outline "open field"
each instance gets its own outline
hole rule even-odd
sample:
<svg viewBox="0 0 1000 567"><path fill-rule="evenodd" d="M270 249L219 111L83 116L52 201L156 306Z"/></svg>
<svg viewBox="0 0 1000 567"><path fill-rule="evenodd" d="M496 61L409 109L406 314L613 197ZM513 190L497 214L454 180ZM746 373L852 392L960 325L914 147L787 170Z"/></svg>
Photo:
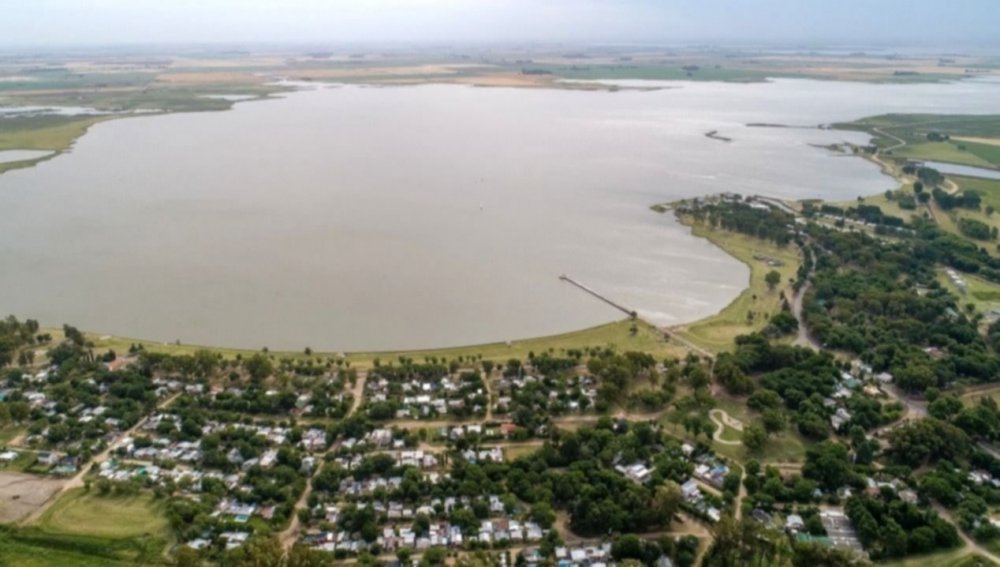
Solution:
<svg viewBox="0 0 1000 567"><path fill-rule="evenodd" d="M902 560L877 564L883 567L996 567L995 563L987 559L972 553L966 548L959 549L926 555L918 555Z"/></svg>
<svg viewBox="0 0 1000 567"><path fill-rule="evenodd" d="M135 538L123 540L67 535L46 534L35 529L24 528L0 527L0 567L110 567L163 564L162 558L163 540Z"/></svg>
<svg viewBox="0 0 1000 567"><path fill-rule="evenodd" d="M17 521L25 517L42 505L58 490L62 483L58 480L44 478L18 472L0 472L0 523Z"/></svg>
<svg viewBox="0 0 1000 567"><path fill-rule="evenodd" d="M0 427L0 447L4 446L24 431L24 429L15 425L8 425Z"/></svg>
<svg viewBox="0 0 1000 567"><path fill-rule="evenodd" d="M168 523L159 506L148 494L127 497L117 496L104 497L80 488L70 490L61 496L42 516L35 525L44 532L62 534L87 535L112 538L125 538L139 536L151 536L166 539L170 536Z"/></svg>
<svg viewBox="0 0 1000 567"><path fill-rule="evenodd" d="M497 361L505 361L511 358L526 358L530 352L541 353L546 351L561 352L567 349L613 346L621 350L634 350L648 352L659 358L667 356L684 357L688 351L682 347L668 343L658 329L641 321L637 322L635 335L631 333L632 322L627 319L590 328L552 336L450 348L410 351L345 353L344 357L352 366L363 368L372 366L374 359L394 360L400 356L421 360L425 357L464 358L480 357ZM224 349L207 346L165 343L87 333L87 339L93 342L97 350L112 349L119 353L127 353L131 345L141 345L148 351L179 355L189 355L201 349L208 349L230 358L252 354L254 350ZM315 352L309 356L300 351L292 352L270 351L276 357L304 358L340 356L338 353ZM62 329L52 328L44 331L51 333L55 341L63 337Z"/></svg>
<svg viewBox="0 0 1000 567"><path fill-rule="evenodd" d="M734 337L763 329L770 315L777 313L781 307L781 292L791 298L792 291L788 281L794 277L801 261L798 251L792 246L779 248L770 242L735 233L714 229L701 225L692 225L692 234L705 238L748 266L751 272L748 287L734 300L717 314L691 324L680 326L674 329L681 337L706 350L714 352L724 351L732 348ZM764 280L765 274L774 269L782 275L782 283L773 290L769 290ZM762 255L782 261L785 265L778 267L771 267L753 256ZM748 321L747 315L752 310L755 314L752 321Z"/></svg>
<svg viewBox="0 0 1000 567"><path fill-rule="evenodd" d="M948 162L979 167L1000 168L1000 145L979 142L1000 139L1000 115L938 115L916 114L889 114L862 119L851 123L836 125L836 128L865 131L872 135L876 145L886 150L886 154L907 158ZM929 139L929 135L949 136L947 140ZM898 142L895 138L902 139L905 145L897 148Z"/></svg>
<svg viewBox="0 0 1000 567"><path fill-rule="evenodd" d="M964 306L971 303L975 306L977 312L985 313L995 308L1000 308L1000 285L969 274L961 274L968 287L968 293L964 296L942 270L938 271L937 278L943 287L953 293L958 299L959 306Z"/></svg>

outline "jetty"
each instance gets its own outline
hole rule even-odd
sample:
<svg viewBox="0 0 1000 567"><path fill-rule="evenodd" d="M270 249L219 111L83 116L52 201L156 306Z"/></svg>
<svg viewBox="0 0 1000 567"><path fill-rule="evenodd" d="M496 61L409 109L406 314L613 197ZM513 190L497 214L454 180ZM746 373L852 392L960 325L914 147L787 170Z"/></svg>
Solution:
<svg viewBox="0 0 1000 567"><path fill-rule="evenodd" d="M603 295L582 283L575 280L565 274L561 274L558 278L580 289L602 301L615 308L623 312L630 317L635 316L635 311L628 308Z"/></svg>

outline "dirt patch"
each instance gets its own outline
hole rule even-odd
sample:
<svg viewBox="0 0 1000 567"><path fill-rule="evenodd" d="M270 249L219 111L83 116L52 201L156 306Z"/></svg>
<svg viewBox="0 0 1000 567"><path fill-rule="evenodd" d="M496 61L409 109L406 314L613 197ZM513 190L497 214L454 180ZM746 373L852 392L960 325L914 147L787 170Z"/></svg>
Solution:
<svg viewBox="0 0 1000 567"><path fill-rule="evenodd" d="M39 508L52 497L62 484L62 480L48 479L28 474L8 472L0 472L0 523L15 522L24 518Z"/></svg>
<svg viewBox="0 0 1000 567"><path fill-rule="evenodd" d="M992 138L970 137L954 137L951 139L958 141L963 141L967 142L993 146L1000 146L1000 138Z"/></svg>

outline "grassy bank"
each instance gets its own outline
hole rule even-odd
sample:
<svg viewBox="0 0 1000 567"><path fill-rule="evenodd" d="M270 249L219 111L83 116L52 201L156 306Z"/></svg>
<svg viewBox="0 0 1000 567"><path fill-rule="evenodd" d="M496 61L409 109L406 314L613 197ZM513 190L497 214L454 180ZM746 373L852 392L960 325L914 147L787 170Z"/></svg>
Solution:
<svg viewBox="0 0 1000 567"><path fill-rule="evenodd" d="M788 281L795 276L801 261L799 250L792 246L780 248L771 242L701 224L694 224L689 218L680 221L691 227L694 235L708 240L750 268L748 287L735 299L717 314L691 324L676 327L675 331L683 338L704 349L713 352L731 350L735 337L761 330L767 325L769 317L781 310L781 292L789 298L793 293ZM781 283L773 290L769 289L765 281L765 275L772 270L777 270L781 275ZM771 266L755 257L765 256L783 262L783 266ZM752 321L747 318L751 310L754 314Z"/></svg>
<svg viewBox="0 0 1000 567"><path fill-rule="evenodd" d="M632 333L632 321L624 320L590 328L557 335L502 342L437 349L344 353L346 360L356 367L370 367L375 359L392 360L404 356L419 360L431 356L448 358L471 357L502 361L512 358L526 358L529 353L561 352L567 349L613 346L621 350L633 350L647 352L659 358L666 356L685 356L685 348L667 342L661 332L650 324L640 321L636 323L636 332ZM219 353L228 358L248 355L259 351L247 349L230 349L205 346L156 342L136 339L87 333L87 339L93 342L97 350L113 349L118 353L127 353L131 345L141 345L148 351L179 355L189 355L201 349L208 349ZM316 352L307 356L301 351L270 351L277 357L297 358L310 356L328 357L340 355L333 352ZM62 338L62 329L45 329L57 340Z"/></svg>

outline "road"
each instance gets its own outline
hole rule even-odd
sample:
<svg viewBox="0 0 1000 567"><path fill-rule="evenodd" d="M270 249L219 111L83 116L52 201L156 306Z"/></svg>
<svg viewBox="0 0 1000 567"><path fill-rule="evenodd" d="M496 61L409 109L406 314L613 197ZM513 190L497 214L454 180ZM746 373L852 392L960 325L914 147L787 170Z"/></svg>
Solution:
<svg viewBox="0 0 1000 567"><path fill-rule="evenodd" d="M85 463L80 465L80 471L64 483L45 503L21 521L23 525L30 524L38 520L51 505L64 493L70 490L84 486L84 478L91 468ZM148 414L131 428L122 433L104 450L91 459L89 463L99 463L107 460L111 452L116 449L129 437L148 422L150 418L178 398L182 394L178 392L157 404L156 409Z"/></svg>
<svg viewBox="0 0 1000 567"><path fill-rule="evenodd" d="M310 475L307 479L305 488L299 498L294 505L289 526L279 534L278 538L282 546L286 551L291 549L297 540L301 525L298 513L306 507L312 492L312 478L321 468L328 453L338 445L332 443L329 448L318 457L315 465ZM351 391L352 397L352 405L346 417L353 415L362 405L364 391L368 372L360 369L357 373L357 379Z"/></svg>
<svg viewBox="0 0 1000 567"><path fill-rule="evenodd" d="M1000 557L983 547L960 529L949 511L939 504L935 502L933 506L938 515L955 526L961 539L965 544L967 549L972 552L981 555L1000 566Z"/></svg>

